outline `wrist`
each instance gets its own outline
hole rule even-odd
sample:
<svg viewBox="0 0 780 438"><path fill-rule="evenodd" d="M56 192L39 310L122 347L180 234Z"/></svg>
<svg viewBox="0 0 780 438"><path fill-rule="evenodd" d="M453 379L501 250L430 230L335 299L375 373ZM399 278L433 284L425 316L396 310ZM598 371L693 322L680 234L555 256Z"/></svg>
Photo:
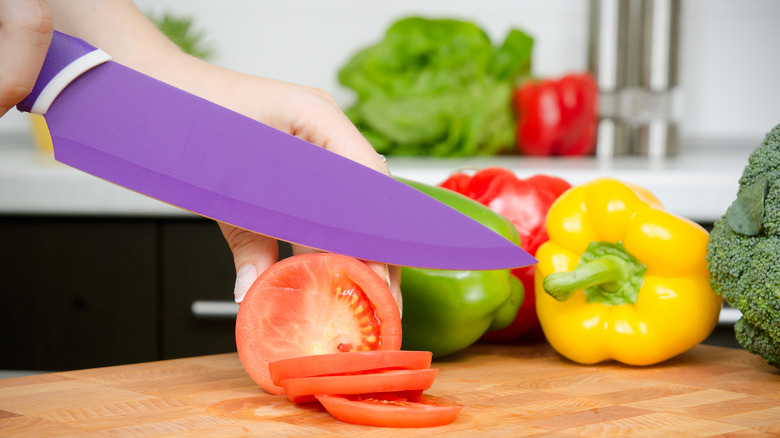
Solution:
<svg viewBox="0 0 780 438"><path fill-rule="evenodd" d="M176 45L166 38L146 16L129 0L45 0L52 14L55 29L81 39L109 54L117 62L151 76L156 77L164 70L168 59L182 54Z"/></svg>

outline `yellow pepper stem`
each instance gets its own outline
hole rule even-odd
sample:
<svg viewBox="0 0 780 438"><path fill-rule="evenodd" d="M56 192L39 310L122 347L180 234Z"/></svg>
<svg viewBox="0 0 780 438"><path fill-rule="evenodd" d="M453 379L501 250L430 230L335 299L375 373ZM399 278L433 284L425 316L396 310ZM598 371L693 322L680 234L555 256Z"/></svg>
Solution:
<svg viewBox="0 0 780 438"><path fill-rule="evenodd" d="M576 291L583 290L589 302L598 302L610 305L635 304L638 293L644 280L644 276L647 268L624 249L622 243L592 242L580 259L580 263L573 271L552 273L545 277L543 284L544 290L558 301L568 300Z"/></svg>

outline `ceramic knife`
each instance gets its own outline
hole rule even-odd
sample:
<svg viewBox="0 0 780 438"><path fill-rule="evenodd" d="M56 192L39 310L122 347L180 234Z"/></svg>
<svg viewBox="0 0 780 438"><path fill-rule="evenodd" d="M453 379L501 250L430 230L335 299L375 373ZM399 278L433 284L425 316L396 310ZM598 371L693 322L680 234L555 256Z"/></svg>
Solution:
<svg viewBox="0 0 780 438"><path fill-rule="evenodd" d="M44 115L52 138L56 160L107 181L200 215L282 240L322 250L395 265L442 269L479 270L511 268L533 264L536 260L518 246L457 211L380 172L138 72L111 60L108 54L75 37L55 31L45 61L32 93L16 107L20 110Z"/></svg>

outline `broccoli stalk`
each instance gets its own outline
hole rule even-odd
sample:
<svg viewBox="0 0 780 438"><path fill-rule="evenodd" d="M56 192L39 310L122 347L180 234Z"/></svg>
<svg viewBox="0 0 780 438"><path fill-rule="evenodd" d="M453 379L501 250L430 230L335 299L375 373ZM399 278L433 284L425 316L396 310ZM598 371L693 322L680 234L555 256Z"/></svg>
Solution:
<svg viewBox="0 0 780 438"><path fill-rule="evenodd" d="M763 142L751 155L741 177L737 198L721 219L716 222L710 235L707 258L713 290L722 296L727 303L741 311L743 316L735 327L737 341L750 352L758 355L774 366L780 369L780 124L767 134Z"/></svg>

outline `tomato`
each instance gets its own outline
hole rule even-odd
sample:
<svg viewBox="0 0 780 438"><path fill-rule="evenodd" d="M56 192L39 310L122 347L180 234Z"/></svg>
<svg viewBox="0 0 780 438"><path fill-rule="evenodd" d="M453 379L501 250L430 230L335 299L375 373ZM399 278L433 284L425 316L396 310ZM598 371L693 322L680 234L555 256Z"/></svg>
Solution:
<svg viewBox="0 0 780 438"><path fill-rule="evenodd" d="M316 395L317 399L333 417L341 421L361 425L391 427L428 427L445 425L453 422L463 406L443 398L425 395L409 398L402 394L389 393L383 394L347 395Z"/></svg>
<svg viewBox="0 0 780 438"><path fill-rule="evenodd" d="M401 321L398 307L385 281L364 263L352 257L328 253L315 253L295 256L279 261L262 273L248 291L239 309L236 322L236 338L237 350L242 364L249 375L257 384L273 394L283 395L283 389L271 380L268 368L268 363L284 359L315 354L375 350L399 350L401 342Z"/></svg>
<svg viewBox="0 0 780 438"><path fill-rule="evenodd" d="M430 369L407 370L388 370L356 374L348 374L288 379L281 381L281 385L290 400L297 403L304 403L314 401L314 395L325 394L357 394L381 392L390 392L414 390L424 390L431 387L439 369Z"/></svg>
<svg viewBox="0 0 780 438"><path fill-rule="evenodd" d="M360 372L387 369L422 369L431 367L432 353L428 351L417 351L397 350L393 351L381 350L368 351L314 355L291 358L272 362L268 365L271 379L274 384L279 385L281 381L285 379Z"/></svg>

